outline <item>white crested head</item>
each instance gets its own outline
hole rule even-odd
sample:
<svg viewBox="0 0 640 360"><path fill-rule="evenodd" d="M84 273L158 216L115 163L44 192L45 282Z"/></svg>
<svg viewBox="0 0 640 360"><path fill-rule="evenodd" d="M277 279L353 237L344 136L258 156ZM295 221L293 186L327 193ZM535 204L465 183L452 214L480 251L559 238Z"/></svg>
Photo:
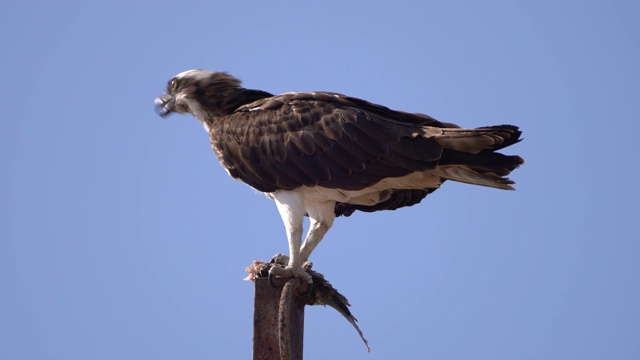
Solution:
<svg viewBox="0 0 640 360"><path fill-rule="evenodd" d="M225 108L235 97L241 88L239 80L223 72L215 72L199 69L193 69L179 73L170 79L164 95L156 98L155 102L159 115L164 117L173 112L182 113L190 113L202 122L223 116L229 110Z"/></svg>
<svg viewBox="0 0 640 360"><path fill-rule="evenodd" d="M215 73L207 70L199 69L191 69L193 70L188 70L180 73L174 76L175 79L187 79L187 78L195 80L199 80L211 77L211 75Z"/></svg>

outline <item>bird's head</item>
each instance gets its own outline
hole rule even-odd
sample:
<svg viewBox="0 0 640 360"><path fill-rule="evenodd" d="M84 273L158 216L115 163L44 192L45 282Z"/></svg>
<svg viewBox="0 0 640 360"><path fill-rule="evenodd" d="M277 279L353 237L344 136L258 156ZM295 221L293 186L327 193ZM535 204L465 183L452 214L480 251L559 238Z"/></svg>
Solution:
<svg viewBox="0 0 640 360"><path fill-rule="evenodd" d="M155 99L156 110L160 116L164 117L172 113L190 113L200 121L211 120L224 115L228 112L227 108L229 103L241 88L239 80L223 72L214 72L197 69L183 72L178 74L169 80L165 94Z"/></svg>

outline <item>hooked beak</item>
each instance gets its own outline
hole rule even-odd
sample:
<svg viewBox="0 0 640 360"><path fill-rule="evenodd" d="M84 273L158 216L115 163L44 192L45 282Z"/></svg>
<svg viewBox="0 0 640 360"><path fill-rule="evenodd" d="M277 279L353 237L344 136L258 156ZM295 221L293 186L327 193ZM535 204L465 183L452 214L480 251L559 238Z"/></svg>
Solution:
<svg viewBox="0 0 640 360"><path fill-rule="evenodd" d="M154 102L156 111L161 117L165 117L171 113L175 111L175 98L170 95L166 94L156 98Z"/></svg>

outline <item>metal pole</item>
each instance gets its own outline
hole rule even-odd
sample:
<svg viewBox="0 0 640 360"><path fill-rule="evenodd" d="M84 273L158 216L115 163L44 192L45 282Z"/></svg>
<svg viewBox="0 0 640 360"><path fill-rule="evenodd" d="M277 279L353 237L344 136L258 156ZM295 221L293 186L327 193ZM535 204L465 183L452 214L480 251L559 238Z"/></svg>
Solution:
<svg viewBox="0 0 640 360"><path fill-rule="evenodd" d="M254 308L253 347L253 360L282 360L280 349L279 317L281 298L284 286L272 287L267 278L256 278L254 282L255 289ZM286 336L288 341L290 350L289 360L302 360L303 356L304 304L299 304L294 295L290 305L282 308L289 311L283 315L287 317L286 333L282 336Z"/></svg>

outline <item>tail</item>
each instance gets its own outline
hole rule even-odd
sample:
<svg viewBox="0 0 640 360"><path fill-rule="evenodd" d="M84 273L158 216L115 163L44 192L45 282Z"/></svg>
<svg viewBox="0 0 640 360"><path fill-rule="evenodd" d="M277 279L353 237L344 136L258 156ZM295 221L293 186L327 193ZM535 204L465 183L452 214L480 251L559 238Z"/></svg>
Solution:
<svg viewBox="0 0 640 360"><path fill-rule="evenodd" d="M514 182L505 177L512 171L525 162L520 156L507 156L495 151L508 147L520 141L521 131L514 125L500 125L473 129L466 129L446 128L442 129L442 134L435 136L435 139L444 149L437 169L443 180L450 180L477 185L485 186L508 190L515 190L512 186Z"/></svg>

